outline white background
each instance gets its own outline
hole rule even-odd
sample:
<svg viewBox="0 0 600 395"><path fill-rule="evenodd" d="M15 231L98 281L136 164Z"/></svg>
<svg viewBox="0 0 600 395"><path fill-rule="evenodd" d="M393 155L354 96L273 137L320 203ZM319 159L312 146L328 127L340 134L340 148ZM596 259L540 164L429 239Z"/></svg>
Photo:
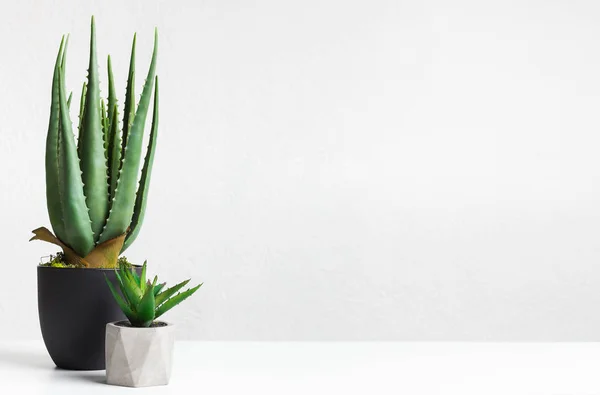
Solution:
<svg viewBox="0 0 600 395"><path fill-rule="evenodd" d="M39 338L36 301L36 263L55 249L47 243L28 243L31 229L50 224L46 213L43 157L48 118L52 67L62 32L71 34L67 83L77 97L86 75L90 14L96 15L101 72L105 73L105 56L111 53L119 92L123 97L131 38L138 31L138 85L149 62L153 26L160 32L161 127L146 220L139 238L127 253L133 261L148 260L152 272L171 282L190 277L206 284L195 296L168 314L179 326L180 339L256 340L600 340L600 8L595 1L252 1L3 1L0 11L0 244L1 248L0 331L2 338Z"/></svg>

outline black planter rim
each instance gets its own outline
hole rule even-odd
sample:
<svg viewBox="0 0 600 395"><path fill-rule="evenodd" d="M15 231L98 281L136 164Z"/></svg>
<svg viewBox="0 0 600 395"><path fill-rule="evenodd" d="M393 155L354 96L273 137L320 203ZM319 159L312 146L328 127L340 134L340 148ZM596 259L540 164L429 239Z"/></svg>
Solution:
<svg viewBox="0 0 600 395"><path fill-rule="evenodd" d="M47 270L71 271L89 270L102 271L113 271L117 269L119 268L87 268L83 267L79 268L65 267L53 267L49 266L37 265L38 269ZM132 264L131 266L133 267L140 268L143 266L142 265Z"/></svg>

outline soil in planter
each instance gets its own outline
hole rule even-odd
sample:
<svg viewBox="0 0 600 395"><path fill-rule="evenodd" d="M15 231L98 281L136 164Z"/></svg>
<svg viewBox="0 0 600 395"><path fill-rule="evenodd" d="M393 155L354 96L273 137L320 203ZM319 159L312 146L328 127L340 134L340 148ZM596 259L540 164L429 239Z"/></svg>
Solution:
<svg viewBox="0 0 600 395"><path fill-rule="evenodd" d="M63 252L58 252L54 255L49 255L49 261L47 262L40 263L40 266L44 267L63 268L81 268L79 266L68 264L65 261ZM118 257L117 266L118 268L122 263L129 267L134 266L125 256Z"/></svg>
<svg viewBox="0 0 600 395"><path fill-rule="evenodd" d="M132 326L130 322L126 321L119 321L114 324L114 325L122 327L128 327L133 328L146 329L143 327L136 327ZM148 327L146 328L151 328L164 327L168 325L167 323L159 321L155 321Z"/></svg>

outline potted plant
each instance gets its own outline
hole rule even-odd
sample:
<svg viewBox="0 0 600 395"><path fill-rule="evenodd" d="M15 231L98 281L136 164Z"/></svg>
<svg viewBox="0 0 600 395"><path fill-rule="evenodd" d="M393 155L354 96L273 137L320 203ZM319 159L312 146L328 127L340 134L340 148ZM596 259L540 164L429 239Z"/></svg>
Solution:
<svg viewBox="0 0 600 395"><path fill-rule="evenodd" d="M108 384L132 387L167 385L171 374L174 337L174 325L163 321L155 321L166 312L190 296L200 288L201 284L182 292L178 292L189 283L189 279L165 289L165 283L159 284L156 275L152 282L146 280L146 263L144 263L140 275L123 263L115 273L121 295L107 276L106 282L115 300L122 310L128 320L106 324L106 372Z"/></svg>
<svg viewBox="0 0 600 395"><path fill-rule="evenodd" d="M94 20L92 16L88 78L83 87L79 111L78 137L76 144L70 117L71 99L65 84L65 72L68 37L63 36L55 63L52 85L50 116L45 155L47 208L54 233L44 227L34 230L32 240L42 240L59 246L62 251L52 257L51 262L38 266L38 306L41 329L46 348L56 365L61 368L84 370L104 369L105 335L104 330L106 323L122 319L124 315L104 284L104 275L114 280L114 268L126 263L126 258L120 256L135 240L139 233L144 217L156 144L158 124L158 81L155 76L157 52L157 35L155 30L153 54L138 106L135 102L135 34L133 40L121 127L110 57L108 57L108 95L106 103L100 96ZM153 115L149 142L139 180L144 130L153 90L154 94ZM133 267L134 271L141 272L141 267Z"/></svg>

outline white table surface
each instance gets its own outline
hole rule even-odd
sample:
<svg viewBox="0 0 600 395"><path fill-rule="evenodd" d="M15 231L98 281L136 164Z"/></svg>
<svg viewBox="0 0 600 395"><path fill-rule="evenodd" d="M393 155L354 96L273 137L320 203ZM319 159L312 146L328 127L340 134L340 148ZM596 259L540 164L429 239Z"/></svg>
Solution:
<svg viewBox="0 0 600 395"><path fill-rule="evenodd" d="M522 394L591 395L600 393L600 343L421 343L325 342L321 343L291 342L176 342L174 369L170 386L138 389L109 386L104 383L104 371L80 372L59 370L54 367L41 342L16 342L12 343L0 343L0 394L17 394L80 395L132 393L196 395L225 394L275 394L279 395L298 394L341 394L408 394L513 395Z"/></svg>

